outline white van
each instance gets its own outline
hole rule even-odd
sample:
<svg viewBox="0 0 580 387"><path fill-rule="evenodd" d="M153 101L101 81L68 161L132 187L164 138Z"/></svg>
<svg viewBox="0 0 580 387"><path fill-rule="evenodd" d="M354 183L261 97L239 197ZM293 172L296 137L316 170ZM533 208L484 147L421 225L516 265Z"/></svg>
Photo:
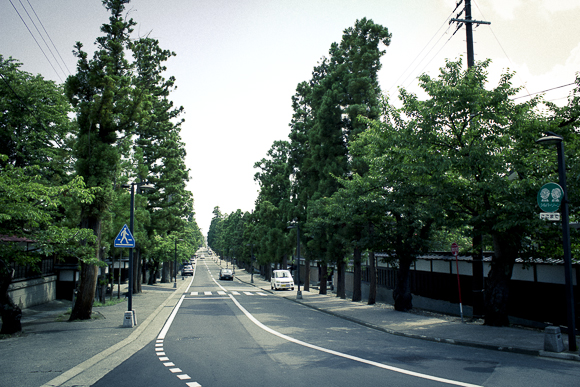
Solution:
<svg viewBox="0 0 580 387"><path fill-rule="evenodd" d="M294 290L294 281L292 276L289 270L274 270L272 274L271 283L271 289L274 290L287 289Z"/></svg>

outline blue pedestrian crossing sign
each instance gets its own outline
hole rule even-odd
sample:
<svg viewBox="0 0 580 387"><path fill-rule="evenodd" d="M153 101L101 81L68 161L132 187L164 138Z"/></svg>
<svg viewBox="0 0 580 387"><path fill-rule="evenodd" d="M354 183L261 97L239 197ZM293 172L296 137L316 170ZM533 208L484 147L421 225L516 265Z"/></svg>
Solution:
<svg viewBox="0 0 580 387"><path fill-rule="evenodd" d="M117 236L114 241L114 247L130 248L134 248L135 246L135 240L129 229L126 224L125 224Z"/></svg>

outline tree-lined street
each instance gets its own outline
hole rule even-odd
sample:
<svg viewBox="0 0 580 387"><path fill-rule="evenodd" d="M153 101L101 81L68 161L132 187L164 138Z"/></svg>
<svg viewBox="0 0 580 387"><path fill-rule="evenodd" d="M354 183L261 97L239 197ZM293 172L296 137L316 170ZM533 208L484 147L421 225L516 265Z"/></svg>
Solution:
<svg viewBox="0 0 580 387"><path fill-rule="evenodd" d="M118 385L216 386L250 386L270 384L318 385L327 386L386 383L395 386L437 385L488 386L543 386L558 380L557 385L574 385L580 373L575 363L425 341L393 335L327 314L294 302L295 292L284 291L272 292L238 281L218 281L217 276L220 266L210 259L198 260L195 277L183 296L179 309L165 334L166 324L159 337L99 381L96 386Z"/></svg>

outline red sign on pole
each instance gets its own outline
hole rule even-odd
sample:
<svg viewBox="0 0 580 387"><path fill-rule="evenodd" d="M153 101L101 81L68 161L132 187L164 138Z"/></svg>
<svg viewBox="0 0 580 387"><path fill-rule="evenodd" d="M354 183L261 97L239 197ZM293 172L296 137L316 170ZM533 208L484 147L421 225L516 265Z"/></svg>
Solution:
<svg viewBox="0 0 580 387"><path fill-rule="evenodd" d="M452 243L451 247L451 251L453 255L457 255L459 250L459 248L457 244L457 243L453 242L455 243Z"/></svg>

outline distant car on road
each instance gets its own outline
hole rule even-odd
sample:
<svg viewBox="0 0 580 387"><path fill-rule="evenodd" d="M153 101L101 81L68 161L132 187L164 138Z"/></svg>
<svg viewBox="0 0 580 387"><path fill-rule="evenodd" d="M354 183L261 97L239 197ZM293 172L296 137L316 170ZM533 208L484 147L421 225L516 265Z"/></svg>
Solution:
<svg viewBox="0 0 580 387"><path fill-rule="evenodd" d="M190 265L185 265L182 270L182 276L186 276L190 275L193 276L193 267Z"/></svg>
<svg viewBox="0 0 580 387"><path fill-rule="evenodd" d="M274 270L272 275L271 282L271 290L289 289L294 290L294 282L291 274L289 270Z"/></svg>
<svg viewBox="0 0 580 387"><path fill-rule="evenodd" d="M233 280L234 278L233 272L231 269L223 268L222 268L219 273L219 279L221 280L225 279L229 280Z"/></svg>

